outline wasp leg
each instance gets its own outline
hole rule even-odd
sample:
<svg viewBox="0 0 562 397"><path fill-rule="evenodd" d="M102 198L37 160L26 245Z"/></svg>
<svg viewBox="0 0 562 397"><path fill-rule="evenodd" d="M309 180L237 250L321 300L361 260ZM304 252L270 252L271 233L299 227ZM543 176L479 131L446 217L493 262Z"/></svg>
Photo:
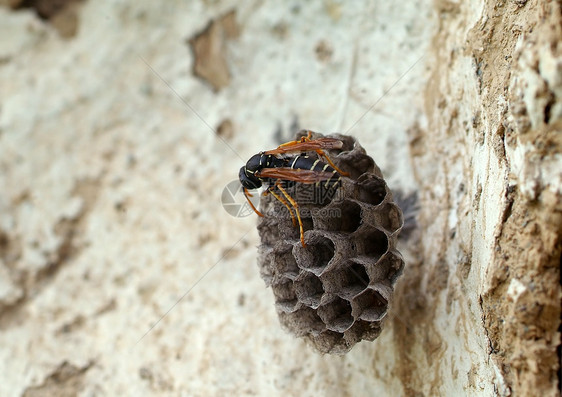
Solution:
<svg viewBox="0 0 562 397"><path fill-rule="evenodd" d="M306 131L308 132L306 137L301 137L301 143L304 142L311 141L312 139L311 140L312 131L310 130Z"/></svg>
<svg viewBox="0 0 562 397"><path fill-rule="evenodd" d="M296 140L290 141L280 145L279 146L278 148L280 148L292 146L305 142L313 140L311 138L312 131L308 130L308 134L305 138L303 135L300 140Z"/></svg>
<svg viewBox="0 0 562 397"><path fill-rule="evenodd" d="M344 176L348 176L351 175L347 172L342 171L339 167L337 167L323 150L319 149L317 149L316 152L319 156L325 158L329 165L333 167L340 175Z"/></svg>
<svg viewBox="0 0 562 397"><path fill-rule="evenodd" d="M277 194L272 190L269 190L268 193L270 193L278 200L283 204L284 204L289 211L290 215L291 215L292 223L294 227L296 226L296 222L294 214L292 209L287 202L287 201Z"/></svg>
<svg viewBox="0 0 562 397"><path fill-rule="evenodd" d="M244 194L249 204L256 214L260 216L260 217L264 217L264 215L258 210L256 208L251 201L249 197L253 197L251 193L245 188L243 188Z"/></svg>
<svg viewBox="0 0 562 397"><path fill-rule="evenodd" d="M300 230L300 237L301 243L303 247L307 247L304 241L304 233L303 226L299 211L297 202L291 197L281 185L279 181L280 180L278 180L275 185L282 193L289 202L290 202L294 209L297 216Z"/></svg>
<svg viewBox="0 0 562 397"><path fill-rule="evenodd" d="M303 142L300 140L298 141L294 140L296 141L291 141L281 144L278 148L286 147L288 146L292 146Z"/></svg>
<svg viewBox="0 0 562 397"><path fill-rule="evenodd" d="M345 176L349 176L350 174L341 170L339 167L337 167L324 151L321 149L317 149L316 152L319 156L325 158L326 160L340 175ZM303 142L312 141L311 137L312 131L308 130L308 133L306 137L301 137L301 143Z"/></svg>

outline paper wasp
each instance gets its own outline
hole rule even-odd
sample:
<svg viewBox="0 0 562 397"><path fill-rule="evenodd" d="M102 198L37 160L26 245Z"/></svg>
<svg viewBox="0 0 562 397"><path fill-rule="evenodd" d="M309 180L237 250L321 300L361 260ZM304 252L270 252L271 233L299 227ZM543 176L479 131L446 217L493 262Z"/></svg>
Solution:
<svg viewBox="0 0 562 397"><path fill-rule="evenodd" d="M324 150L341 149L343 145L343 141L333 138L327 138L311 139L312 132L308 131L307 137L303 136L300 140L291 141L281 145L275 149L261 152L251 157L246 164L240 169L239 176L245 196L253 210L260 216L264 216L253 204L248 197L252 196L248 190L258 188L263 185L268 186L263 195L271 194L288 209L294 226L296 226L295 215L299 225L301 245L305 247L303 226L297 201L289 195L281 182L297 182L307 184L323 184L323 188L335 190L341 185L341 176L348 176L349 174L340 170L325 153ZM315 152L317 157L307 156L306 152ZM279 190L281 195L274 191Z"/></svg>

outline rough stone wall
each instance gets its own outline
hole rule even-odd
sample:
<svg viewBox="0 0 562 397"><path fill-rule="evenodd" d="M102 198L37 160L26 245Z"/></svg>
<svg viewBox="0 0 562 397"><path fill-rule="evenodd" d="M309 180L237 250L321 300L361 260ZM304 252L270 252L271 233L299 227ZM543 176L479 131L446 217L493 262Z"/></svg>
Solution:
<svg viewBox="0 0 562 397"><path fill-rule="evenodd" d="M386 348L391 330L374 343L361 343L344 357L321 356L280 327L271 293L266 289L257 269L257 217L233 218L220 206L224 186L236 179L240 166L253 154L290 139L300 127L326 132L343 131L353 134L384 169L386 180L396 187L399 181L414 190L409 161L393 162L394 157L408 159L406 128L421 116L422 62L415 63L429 43L432 10L422 1L409 4L320 1L307 2L201 1L85 1L46 10L45 2L8 1L19 9L0 8L0 395L287 395L372 395L373 389L399 395L402 387L392 374L393 351Z"/></svg>
<svg viewBox="0 0 562 397"><path fill-rule="evenodd" d="M561 140L561 103L560 4L554 1L404 2L344 2L127 1L0 1L0 395L368 395L555 395L557 384L556 366L560 310ZM417 192L420 205L417 229L399 243L407 262L383 331L375 342L361 342L343 357L321 356L279 327L273 299L258 275L256 218L231 218L220 205L221 193L250 155L289 139L299 127L354 135L377 162L394 194Z"/></svg>
<svg viewBox="0 0 562 397"><path fill-rule="evenodd" d="M412 128L411 148L421 197L420 227L421 241L418 273L409 273L409 281L403 285L412 300L402 303L414 315L424 332L412 332L420 327L409 325L406 330L416 342L403 355L409 359L410 350L418 347L424 352L409 362L418 368L420 358L430 366L432 375L421 372L406 375L410 387L431 393L443 389L447 379L470 390L503 395L558 395L560 324L560 273L562 210L562 40L560 3L543 1L462 3L438 1L439 28L433 43L430 78L425 91L427 126Z"/></svg>

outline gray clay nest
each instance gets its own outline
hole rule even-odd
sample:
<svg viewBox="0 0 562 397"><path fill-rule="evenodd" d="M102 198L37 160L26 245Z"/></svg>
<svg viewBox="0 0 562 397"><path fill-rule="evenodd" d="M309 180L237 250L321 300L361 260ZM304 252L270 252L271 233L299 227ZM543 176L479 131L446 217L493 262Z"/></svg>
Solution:
<svg viewBox="0 0 562 397"><path fill-rule="evenodd" d="M353 137L337 134L326 136L339 139L345 143L341 149L328 151L330 158L343 171L350 173L349 177L342 177L342 185L332 199L322 204L308 204L299 199L299 183L288 190L299 203L305 233L306 247L301 246L299 228L293 226L288 210L277 200L270 195L260 200L260 210L268 215L259 220L258 228L261 240L258 263L261 276L274 293L276 307L282 326L298 337L304 337L321 353L345 354L360 340L372 341L378 337L393 293L393 286L403 270L404 262L396 247L397 238L403 224L402 210L396 204L379 168ZM312 138L322 138L321 134L314 134ZM302 132L297 135L297 140L302 136Z"/></svg>

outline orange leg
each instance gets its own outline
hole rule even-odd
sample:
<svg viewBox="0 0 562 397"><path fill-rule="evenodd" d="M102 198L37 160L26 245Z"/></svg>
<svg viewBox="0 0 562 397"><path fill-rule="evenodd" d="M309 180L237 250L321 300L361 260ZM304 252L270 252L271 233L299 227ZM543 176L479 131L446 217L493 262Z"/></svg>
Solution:
<svg viewBox="0 0 562 397"><path fill-rule="evenodd" d="M297 202L290 196L280 184L278 180L275 185L282 193L289 202L290 202L294 209L297 216L300 230L300 237L301 243L303 247L307 247L304 241L304 233L303 226L299 211Z"/></svg>
<svg viewBox="0 0 562 397"><path fill-rule="evenodd" d="M307 137L301 137L301 142L311 141L312 140L311 137L312 132L313 131L309 130L308 131Z"/></svg>
<svg viewBox="0 0 562 397"><path fill-rule="evenodd" d="M264 215L258 210L256 208L251 201L249 197L253 197L251 193L245 188L243 188L244 194L249 204L256 214L260 216L260 217L264 217Z"/></svg>
<svg viewBox="0 0 562 397"><path fill-rule="evenodd" d="M343 171L336 166L329 157L325 154L323 150L319 149L317 149L316 152L319 156L325 158L328 163L341 175L344 176L349 176L350 174L346 172Z"/></svg>
<svg viewBox="0 0 562 397"><path fill-rule="evenodd" d="M312 131L309 130L308 133L307 137L302 136L300 140L298 140L290 141L280 145L279 148L283 147L292 146L301 143L309 141L311 141L311 135Z"/></svg>
<svg viewBox="0 0 562 397"><path fill-rule="evenodd" d="M293 226L296 226L296 222L295 217L293 213L293 211L289 205L286 200L285 200L280 196L273 191L274 190L268 190L270 191L265 191L271 193L273 196L283 204L284 204L289 211L292 220Z"/></svg>

